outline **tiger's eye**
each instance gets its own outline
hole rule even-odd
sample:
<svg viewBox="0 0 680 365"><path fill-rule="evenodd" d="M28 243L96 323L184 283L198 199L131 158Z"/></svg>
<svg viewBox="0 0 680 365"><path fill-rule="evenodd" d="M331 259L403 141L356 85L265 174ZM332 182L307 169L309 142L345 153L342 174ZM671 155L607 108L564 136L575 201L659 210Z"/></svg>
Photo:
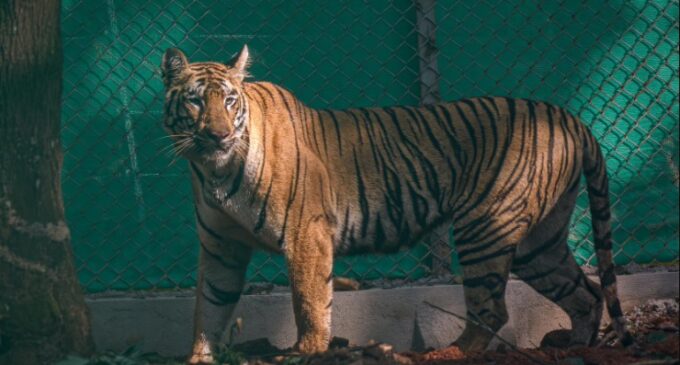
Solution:
<svg viewBox="0 0 680 365"><path fill-rule="evenodd" d="M225 106L228 107L233 106L236 101L236 97L232 96L230 96L225 99Z"/></svg>

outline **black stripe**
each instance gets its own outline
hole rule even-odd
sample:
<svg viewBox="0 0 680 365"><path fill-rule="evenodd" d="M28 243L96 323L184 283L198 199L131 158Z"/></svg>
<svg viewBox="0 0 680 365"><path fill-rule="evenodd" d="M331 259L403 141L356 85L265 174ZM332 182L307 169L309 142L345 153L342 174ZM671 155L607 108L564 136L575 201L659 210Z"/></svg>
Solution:
<svg viewBox="0 0 680 365"><path fill-rule="evenodd" d="M368 201L366 195L366 190L363 179L358 159L356 153L356 148L353 151L353 156L356 174L357 187L359 195L358 197L362 215L361 231L361 236L365 238L366 234L370 216L369 211Z"/></svg>
<svg viewBox="0 0 680 365"><path fill-rule="evenodd" d="M480 117L474 100L461 100L461 103L468 105L473 112L475 124L479 128L475 129L480 132L479 140L481 143L481 147L479 150L482 152L478 158L479 166L477 170L477 180L480 173L481 173L483 164L486 158L487 151L486 142L486 130L485 126L481 123L481 119ZM478 151L475 149L475 153ZM475 145L476 140L473 145Z"/></svg>
<svg viewBox="0 0 680 365"><path fill-rule="evenodd" d="M345 244L347 236L347 234L350 228L349 225L349 213L350 209L348 205L345 210L344 220L343 227L338 244L342 247L339 248L345 248Z"/></svg>
<svg viewBox="0 0 680 365"><path fill-rule="evenodd" d="M326 157L328 160L328 145L327 141L326 132L324 124L324 119L319 117L318 122L321 128L322 138L323 146Z"/></svg>
<svg viewBox="0 0 680 365"><path fill-rule="evenodd" d="M398 134L401 141L407 143L411 143L406 135L404 134L403 129L399 122L400 121L396 114L396 112L393 108L389 107L385 107L381 109L387 114L388 114L389 118Z"/></svg>
<svg viewBox="0 0 680 365"><path fill-rule="evenodd" d="M588 193L591 199L594 198L608 198L609 194L608 190L607 181L606 181L602 183L599 183L605 187L601 190L597 188L594 185L588 184Z"/></svg>
<svg viewBox="0 0 680 365"><path fill-rule="evenodd" d="M416 169L414 164L412 162L410 156L407 156L404 152L402 148L398 148L397 150L399 153L402 160L405 164L409 172L411 177L414 178L410 181L413 181L418 189L422 188L418 178L419 175Z"/></svg>
<svg viewBox="0 0 680 365"><path fill-rule="evenodd" d="M463 123L466 129L469 136L469 140L472 145L473 153L472 160L475 161L477 156L476 154L478 150L477 145L477 139L476 135L475 130L472 124L458 104L453 104L453 106L456 110L460 119ZM465 102L466 105L469 105L469 102L463 100L460 102Z"/></svg>
<svg viewBox="0 0 680 365"><path fill-rule="evenodd" d="M612 232L611 230L607 230L604 235L605 236L599 237L596 236L595 239L596 241L600 241L601 243L610 242L612 238ZM599 247L601 246L596 246ZM596 243L597 245L597 242Z"/></svg>
<svg viewBox="0 0 680 365"><path fill-rule="evenodd" d="M208 296L206 293L202 292L201 291L201 296L207 301L213 305L218 306L223 306L228 304L222 303Z"/></svg>
<svg viewBox="0 0 680 365"><path fill-rule="evenodd" d="M383 116L373 109L369 109L365 112L368 114L371 114L375 116L375 120L372 124L377 124L382 134L382 138L381 138L384 149L390 156L394 157L394 149L393 144L396 144L392 135L387 129L384 122ZM399 129L400 134L403 135L397 123L397 129Z"/></svg>
<svg viewBox="0 0 680 365"><path fill-rule="evenodd" d="M609 206L605 206L598 209L591 207L591 213L592 219L594 219L602 221L607 221L611 218L611 214Z"/></svg>
<svg viewBox="0 0 680 365"><path fill-rule="evenodd" d="M463 209L456 211L456 215L454 217L454 221L459 220L457 218L467 216L472 211L477 208L479 204L487 198L494 186L492 183L487 183L478 196L478 199L467 206L467 209ZM504 162L506 158L509 144L513 134L510 131L506 136L506 143L503 150L498 159L498 164L491 177L490 182L498 181L496 180L499 175L501 170L504 166ZM474 139L474 132L469 120L465 116L463 112L458 105L453 104L459 115L472 137L473 151L472 162L476 161L476 142ZM466 186L468 181L473 184L477 184L482 169L478 167L478 168L472 170L475 172L471 182L469 176L465 184ZM470 194L463 204L467 205L473 194ZM514 114L512 114L510 118L514 118ZM509 109L514 111L514 107Z"/></svg>
<svg viewBox="0 0 680 365"><path fill-rule="evenodd" d="M569 296L575 292L579 286L580 282L584 280L585 277L581 275L576 281L568 281L563 284L558 288L556 293L552 294L550 298L555 302L559 302L560 300L565 298ZM542 292L544 291L539 291Z"/></svg>
<svg viewBox="0 0 680 365"><path fill-rule="evenodd" d="M446 163L449 170L453 175L452 181L455 181L455 169L451 162L449 154L445 153L436 137L435 137L429 124L430 123L424 123L424 129L427 136L432 146L438 151L442 158ZM435 122L437 122L441 126L441 121L438 115L434 106L428 106L429 111L432 113ZM415 114L409 109L401 108L407 112L415 122L416 118ZM448 135L446 128L443 128L447 134ZM447 136L450 138L452 136Z"/></svg>
<svg viewBox="0 0 680 365"><path fill-rule="evenodd" d="M455 241L457 249L458 258L460 259L470 255L476 253L486 250L486 249L498 244L499 240L497 239L493 239L488 242L484 244L476 235L473 235L469 237L458 237ZM487 227L492 223L492 220L486 219ZM463 248L469 244L474 244L468 248ZM476 225L473 221L471 225ZM504 228L503 226L498 228Z"/></svg>
<svg viewBox="0 0 680 365"><path fill-rule="evenodd" d="M598 250L611 250L613 246L612 239L602 240L595 239L595 248Z"/></svg>
<svg viewBox="0 0 680 365"><path fill-rule="evenodd" d="M623 313L619 301L616 297L613 302L607 306L610 317L615 318L619 318L623 316Z"/></svg>
<svg viewBox="0 0 680 365"><path fill-rule="evenodd" d="M229 263L221 256L217 254L210 251L207 247L203 241L199 240L201 248L206 255L218 262L225 268L235 270L243 270L244 266L246 266L238 262L233 263Z"/></svg>
<svg viewBox="0 0 680 365"><path fill-rule="evenodd" d="M289 188L289 196L285 210L281 233L280 237L277 241L278 246L282 247L284 243L289 214L290 209L295 199L297 190L297 184L299 176L300 166L301 161L300 158L300 150L296 125L293 115L293 110L286 99L286 95L281 88L277 87L276 90L279 94L288 112L289 120L293 129L295 146L296 162L295 167Z"/></svg>
<svg viewBox="0 0 680 365"><path fill-rule="evenodd" d="M213 230L209 227L207 225L203 220L199 212L198 208L196 208L195 211L196 216L199 226L211 236L220 242L224 242L225 240L221 235Z"/></svg>
<svg viewBox="0 0 680 365"><path fill-rule="evenodd" d="M403 200L401 187L400 176L392 166L388 165L381 155L381 160L385 168L382 170L384 185L386 190L384 195L387 206L387 211L390 221L394 227L398 228L401 226L401 222L403 218Z"/></svg>
<svg viewBox="0 0 680 365"><path fill-rule="evenodd" d="M423 228L426 224L426 219L428 215L429 211L428 207L427 200L414 190L410 184L406 184L411 198L412 208L413 206L416 222Z"/></svg>
<svg viewBox="0 0 680 365"><path fill-rule="evenodd" d="M603 272L599 275L601 279L600 285L604 288L608 287L616 283L616 278L613 265L609 265L604 272Z"/></svg>
<svg viewBox="0 0 680 365"><path fill-rule="evenodd" d="M321 149L317 138L316 125L316 124L313 120L309 125L312 138L313 138L313 142L315 149L318 154L321 154ZM310 137L310 142L312 142L311 139Z"/></svg>
<svg viewBox="0 0 680 365"><path fill-rule="evenodd" d="M239 189L241 185L243 179L245 167L245 163L239 163L239 167L237 172L233 180L232 179L232 184L230 189L225 196L226 200L234 196Z"/></svg>
<svg viewBox="0 0 680 365"><path fill-rule="evenodd" d="M559 264L553 267L548 270L540 272L537 270L542 267L539 265L531 265L531 261L527 264L520 265L516 264L516 259L513 263L512 271L518 274L523 281L527 282L542 279L555 272L563 269L563 265L572 255L569 249L565 249L562 256L558 261ZM525 271L533 272L531 274L522 273Z"/></svg>
<svg viewBox="0 0 680 365"><path fill-rule="evenodd" d="M222 290L218 288L206 278L205 283L207 284L211 294L223 305L236 303L240 299L241 291L228 291Z"/></svg>
<svg viewBox="0 0 680 365"><path fill-rule="evenodd" d="M374 241L376 251L381 252L383 247L386 242L385 241L385 233L382 225L381 218L379 212L376 216L375 231L375 236L373 241Z"/></svg>
<svg viewBox="0 0 680 365"><path fill-rule="evenodd" d="M495 159L493 158L496 154L498 147L498 135L497 124L498 122L492 113L484 102L482 102L483 98L480 98L480 104L482 108L487 114L489 118L490 122L489 124L490 126L493 139L491 153L491 157L488 161L487 168L490 168Z"/></svg>
<svg viewBox="0 0 680 365"><path fill-rule="evenodd" d="M267 157L266 141L265 137L267 134L267 125L266 121L262 121L262 160L265 161ZM253 191L258 192L264 176L263 172L266 164L261 163L259 169L257 181L254 186ZM264 109L266 106L266 101L263 95L259 92L257 88L252 88L262 99L265 105L260 107ZM257 194L251 194L250 204L252 205L257 197ZM268 90L263 87L263 90L265 90L273 100L273 95ZM261 112L266 112L266 109ZM258 86L260 85L254 84Z"/></svg>
<svg viewBox="0 0 680 365"><path fill-rule="evenodd" d="M201 186L203 186L204 182L204 177L203 175L198 168L193 162L190 162L190 167L197 177L199 181Z"/></svg>
<svg viewBox="0 0 680 365"><path fill-rule="evenodd" d="M568 230L568 225L557 232L540 246L534 250L524 255L515 258L513 263L516 265L525 265L533 261L539 255L564 241L567 236Z"/></svg>
<svg viewBox="0 0 680 365"><path fill-rule="evenodd" d="M463 286L466 288L472 288L483 287L487 289L491 292L491 296L486 299L498 299L502 298L507 280L505 276L499 273L493 273L493 272L479 277L467 278L463 280ZM479 315L483 314L480 311Z"/></svg>
<svg viewBox="0 0 680 365"><path fill-rule="evenodd" d="M368 142L370 148L373 156L373 160L376 166L379 166L378 157L380 154L376 142L375 132L373 130L371 121L369 115L359 115L359 117L355 116L353 112L359 112L362 110L352 110L350 114L365 125Z"/></svg>
<svg viewBox="0 0 680 365"><path fill-rule="evenodd" d="M362 135L361 128L358 118L353 114L351 110L347 110L349 111L343 111L343 112L351 117L356 129L358 137L359 137L359 144L363 144L364 143Z"/></svg>
<svg viewBox="0 0 680 365"><path fill-rule="evenodd" d="M338 151L340 156L342 156L342 142L339 124L336 115L335 117L335 112L332 110L325 110L330 116L334 124L336 132L336 136L338 145Z"/></svg>
<svg viewBox="0 0 680 365"><path fill-rule="evenodd" d="M530 275L520 275L518 274L522 280L528 283L535 280L543 279L547 277L555 272L559 270L562 270L563 268L559 266L554 266L556 267L553 267L548 270L540 272L535 272L534 274ZM520 269L516 269L514 270L520 271L526 268L525 266L524 268ZM570 255L569 251L566 253Z"/></svg>
<svg viewBox="0 0 680 365"><path fill-rule="evenodd" d="M259 212L257 221L254 227L253 232L256 233L260 231L264 226L265 221L266 223L267 208L268 202L270 195L273 183L274 182L270 182L269 187L266 194L264 198Z"/></svg>
<svg viewBox="0 0 680 365"><path fill-rule="evenodd" d="M453 156L458 164L462 170L465 170L467 165L468 160L467 153L463 149L460 143L457 138L454 130L449 131L449 128L453 128L453 119L451 114L447 108L442 105L439 105L434 107L441 111L441 112L445 119L445 123L441 123L440 127L445 133L448 139L450 145L453 149ZM439 118L435 118L435 121L439 122ZM417 115L423 116L418 111Z"/></svg>
<svg viewBox="0 0 680 365"><path fill-rule="evenodd" d="M508 168L504 164L514 132L515 107L509 105L509 109L511 112L509 126L510 130L505 136L505 145L493 176L489 181L496 184L487 183L476 201L469 203L470 200L474 195L469 193L468 198L460 205L468 207L464 210L457 210L453 220L455 221L460 217L466 216L472 211L477 208L479 204L485 200L493 187L497 187L500 183L497 178L500 172L504 168ZM529 163L529 159L524 156L528 147L525 140L527 135L526 128L526 123L522 123L521 127L522 129L520 133L521 139L519 146L520 148L519 153L514 157L516 158L515 165L510 168L511 174L504 182L498 191L503 192L500 194L506 194L514 188L522 176L525 176L525 171L526 167ZM479 165L476 170L476 174L471 182L475 184L479 183L479 174L481 170ZM522 195L518 195L514 200L522 199ZM507 99L510 103L514 103L514 99ZM465 183L465 188L470 179L468 178ZM476 189L480 190L478 186Z"/></svg>
<svg viewBox="0 0 680 365"><path fill-rule="evenodd" d="M173 90L172 90L169 96L165 105L166 125L167 125L171 127L175 124L173 123L167 123L167 121L172 120L171 115L171 106L174 104L178 91L179 90L175 89Z"/></svg>
<svg viewBox="0 0 680 365"><path fill-rule="evenodd" d="M406 146L410 153L416 157L420 163L428 189L432 196L436 201L440 201L440 191L438 175L436 169L428 158L423 153L420 147L409 140L403 133L398 122L398 118L395 111L390 108L383 108L388 114L398 132L403 143ZM443 207L439 206L440 213ZM423 124L427 126L428 122ZM449 161L445 156L445 160ZM416 178L416 182L420 179ZM436 120L436 113L434 117Z"/></svg>
<svg viewBox="0 0 680 365"><path fill-rule="evenodd" d="M508 245L498 250L488 254L471 259L467 260L459 260L460 265L465 265L465 266L477 264L482 262L491 260L499 257L508 255L512 254L516 251L516 247L513 245Z"/></svg>

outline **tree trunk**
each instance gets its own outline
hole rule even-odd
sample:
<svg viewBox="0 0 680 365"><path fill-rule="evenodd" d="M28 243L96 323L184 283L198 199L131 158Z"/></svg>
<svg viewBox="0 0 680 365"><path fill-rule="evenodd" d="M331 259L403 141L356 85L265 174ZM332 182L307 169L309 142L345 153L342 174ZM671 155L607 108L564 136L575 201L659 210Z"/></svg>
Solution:
<svg viewBox="0 0 680 365"><path fill-rule="evenodd" d="M74 268L69 231L65 223L60 178L62 155L60 143L60 113L62 82L62 55L60 33L60 0L0 0L0 364L38 364L52 362L70 353L88 354L93 350L88 313Z"/></svg>

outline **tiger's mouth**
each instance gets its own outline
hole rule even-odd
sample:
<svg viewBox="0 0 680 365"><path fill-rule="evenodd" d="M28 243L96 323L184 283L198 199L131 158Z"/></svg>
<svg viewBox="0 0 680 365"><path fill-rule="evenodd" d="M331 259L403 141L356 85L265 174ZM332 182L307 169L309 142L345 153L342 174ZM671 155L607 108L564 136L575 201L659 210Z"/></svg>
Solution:
<svg viewBox="0 0 680 365"><path fill-rule="evenodd" d="M210 146L204 148L203 157L208 161L215 161L227 159L232 153L232 148L233 142L227 146L223 144Z"/></svg>
<svg viewBox="0 0 680 365"><path fill-rule="evenodd" d="M172 149L175 155L199 162L202 159L212 159L219 158L229 153L232 143L214 143L216 142L206 140L198 135L184 135L174 140Z"/></svg>
<svg viewBox="0 0 680 365"><path fill-rule="evenodd" d="M213 141L207 141L203 140L197 141L195 151L198 158L206 164L215 165L218 167L222 167L231 161L236 154L240 151L239 146L243 145L237 137L232 137L219 142Z"/></svg>
<svg viewBox="0 0 680 365"><path fill-rule="evenodd" d="M245 157L248 143L237 136L218 141L214 140L196 133L192 133L179 136L174 141L173 150L176 156L198 163L207 167L214 167L218 168L226 166L235 156L239 155Z"/></svg>
<svg viewBox="0 0 680 365"><path fill-rule="evenodd" d="M221 159L228 155L231 149L231 143L216 143L212 141L206 141L199 137L200 138L195 138L194 147L191 152L198 158L202 160L209 161Z"/></svg>

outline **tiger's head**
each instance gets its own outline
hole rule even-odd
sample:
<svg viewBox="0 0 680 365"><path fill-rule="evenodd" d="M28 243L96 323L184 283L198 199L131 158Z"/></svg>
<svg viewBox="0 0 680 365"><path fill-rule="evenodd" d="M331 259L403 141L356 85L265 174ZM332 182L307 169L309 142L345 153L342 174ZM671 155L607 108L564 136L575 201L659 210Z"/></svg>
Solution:
<svg viewBox="0 0 680 365"><path fill-rule="evenodd" d="M247 74L246 70L249 58L247 45L229 64L210 62L190 63L185 55L177 48L168 48L163 56L161 68L165 87L164 127L173 140L175 152L179 155L197 163L214 168L223 168L236 156L244 157L247 150L248 103L243 88L243 81Z"/></svg>

